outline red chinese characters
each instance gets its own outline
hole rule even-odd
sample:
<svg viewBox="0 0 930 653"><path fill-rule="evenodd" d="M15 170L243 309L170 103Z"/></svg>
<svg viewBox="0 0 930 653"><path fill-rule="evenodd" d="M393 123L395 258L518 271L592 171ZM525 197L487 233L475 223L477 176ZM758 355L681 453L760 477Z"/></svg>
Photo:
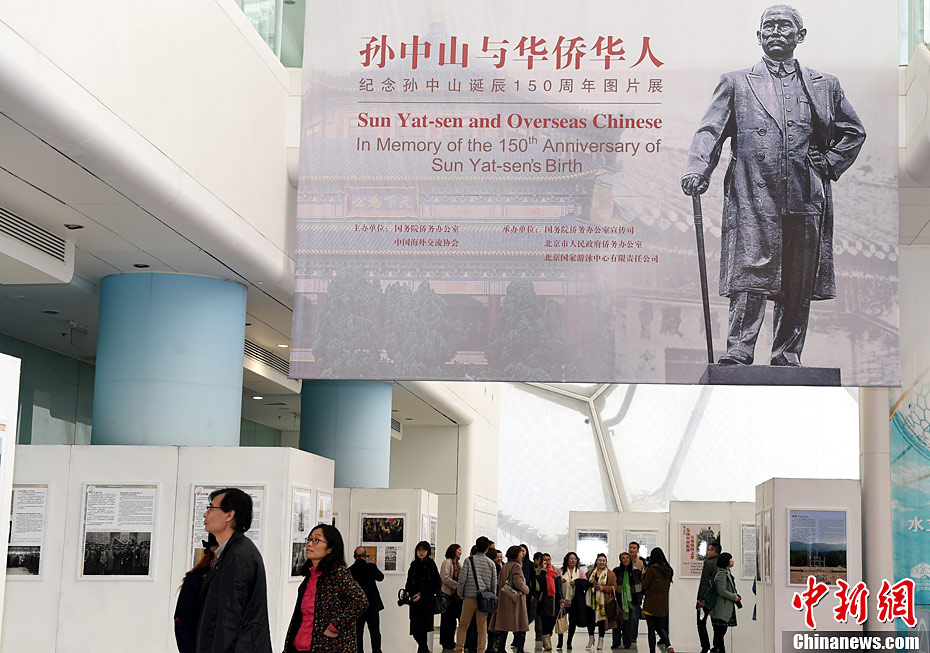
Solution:
<svg viewBox="0 0 930 653"><path fill-rule="evenodd" d="M863 624L867 619L868 610L867 601L869 591L864 582L860 581L852 589L845 580L837 579L838 590L833 594L839 599L840 603L834 610L834 620L839 623L847 623L849 617L853 617L857 624Z"/></svg>
<svg viewBox="0 0 930 653"><path fill-rule="evenodd" d="M808 575L807 584L807 590L801 593L796 592L792 600L792 608L805 611L805 623L809 629L814 629L816 625L813 613L814 607L830 592L826 583L816 581L815 577Z"/></svg>
<svg viewBox="0 0 930 653"><path fill-rule="evenodd" d="M623 37L615 35L601 35L586 41L585 37L560 35L545 37L530 33L514 40L506 39L495 40L490 36L483 36L478 59L490 59L497 70L503 68L509 59L523 64L526 70L533 70L545 61L556 70L580 70L585 63L610 70L613 63L627 60ZM424 60L433 60L437 66L451 66L468 67L470 44L461 40L459 36L449 36L448 42L432 43L420 35L412 35L409 41L398 39L389 43L388 35L364 36L365 47L359 51L362 67L384 68L387 63L396 59L408 61L411 69L416 70ZM655 54L650 36L642 36L640 54L630 68L648 64L658 68L665 64Z"/></svg>
<svg viewBox="0 0 930 653"><path fill-rule="evenodd" d="M916 624L914 601L914 580L906 578L893 585L884 579L877 598L878 608L878 621L883 622L889 622L900 617L904 623L913 628Z"/></svg>
<svg viewBox="0 0 930 653"><path fill-rule="evenodd" d="M914 598L915 583L911 578L905 578L893 585L884 579L876 598L878 622L887 623L899 618L910 627L916 626ZM870 592L865 583L861 581L852 586L844 579L837 579L837 590L833 594L839 601L833 612L834 620L838 623L848 623L849 618L853 618L858 625L865 623L868 617L868 605L867 600ZM810 630L816 627L813 610L829 592L827 584L819 581L813 576L807 576L807 590L793 594L792 607L805 613L805 624Z"/></svg>

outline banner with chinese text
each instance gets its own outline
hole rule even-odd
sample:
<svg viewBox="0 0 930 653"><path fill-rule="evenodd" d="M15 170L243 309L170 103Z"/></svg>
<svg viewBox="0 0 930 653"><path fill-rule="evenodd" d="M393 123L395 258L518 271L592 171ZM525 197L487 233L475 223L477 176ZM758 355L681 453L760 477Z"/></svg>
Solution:
<svg viewBox="0 0 930 653"><path fill-rule="evenodd" d="M868 22L841 0L800 1L797 14L761 30L760 16L767 5L730 0L696 4L677 0L560 3L550 2L311 2L307 4L297 225L297 266L290 371L294 378L416 379L696 383L708 363L692 198L683 193L683 174L710 182L702 197L714 356L725 354L731 297L755 293L768 306L755 348L756 365L803 351L803 365L840 368L845 386L892 385L899 383L897 273L897 22L893 12L870 12ZM794 42L796 58L766 63L762 54L782 52Z"/></svg>

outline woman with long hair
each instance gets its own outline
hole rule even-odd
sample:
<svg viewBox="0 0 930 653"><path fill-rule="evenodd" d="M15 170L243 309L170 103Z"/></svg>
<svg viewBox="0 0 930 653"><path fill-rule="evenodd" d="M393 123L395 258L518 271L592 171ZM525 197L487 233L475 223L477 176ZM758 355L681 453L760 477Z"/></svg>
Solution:
<svg viewBox="0 0 930 653"><path fill-rule="evenodd" d="M625 649L630 649L632 645L633 620L637 618L637 609L642 599L642 579L640 570L633 563L632 556L625 550L620 555L620 565L613 570L617 580L617 597L619 612L618 627L613 630L613 637L612 648L620 648L622 638L622 644Z"/></svg>
<svg viewBox="0 0 930 653"><path fill-rule="evenodd" d="M415 556L408 569L405 591L410 602L409 607L410 632L418 646L417 653L429 653L429 648L427 642L427 634L434 630L433 596L441 590L441 583L439 571L434 561L430 556L432 552L432 547L428 541L420 541L415 548Z"/></svg>
<svg viewBox="0 0 930 653"><path fill-rule="evenodd" d="M561 585L564 604L568 616L569 626L567 641L567 649L572 649L572 642L577 626L577 614L571 609L575 593L575 581L586 579L584 571L580 568L579 559L576 553L572 551L564 556L561 571ZM558 634L557 649L563 649L564 635Z"/></svg>
<svg viewBox="0 0 930 653"><path fill-rule="evenodd" d="M442 614L440 620L440 644L444 650L451 650L455 648L455 633L457 626L457 621L461 611L461 602L457 594L457 586L461 568L460 560L462 552L461 545L454 543L448 546L445 553L445 557L440 567L441 591L450 597L449 607Z"/></svg>
<svg viewBox="0 0 930 653"><path fill-rule="evenodd" d="M601 552L596 556L595 566L588 571L587 580L592 584L587 597L587 603L594 613L592 621L588 625L589 640L586 649L594 648L594 627L597 626L598 634L597 649L603 649L605 630L617 627L615 622L611 621L607 615L607 605L616 597L617 580L615 574L607 566L607 555Z"/></svg>
<svg viewBox="0 0 930 653"><path fill-rule="evenodd" d="M661 548L655 546L650 554L649 563L643 576L642 587L645 597L643 601L642 610L647 622L650 653L655 653L657 633L659 639L659 643L667 647L667 653L674 653L664 626L665 619L668 615L670 585L673 581L673 570Z"/></svg>
<svg viewBox="0 0 930 653"><path fill-rule="evenodd" d="M496 653L505 653L505 646L508 632L525 633L529 630L529 622L527 614L526 598L530 591L525 579L522 568L522 562L525 554L521 546L513 545L506 550L507 561L498 576L498 593L499 597L498 610L491 616L490 628L499 634L497 640ZM515 638L515 645L517 653L523 653L523 645Z"/></svg>
<svg viewBox="0 0 930 653"><path fill-rule="evenodd" d="M343 539L339 531L329 524L319 524L310 531L305 548L306 560L300 569L305 577L299 588L295 608L287 632L284 649L285 653L298 653L324 650L337 653L355 653L357 645L357 620L368 608L368 601L362 589L350 574L345 562Z"/></svg>
<svg viewBox="0 0 930 653"><path fill-rule="evenodd" d="M713 641L713 649L719 653L725 653L725 637L728 628L737 626L736 613L736 607L741 607L741 596L736 592L735 581L730 570L733 566L734 561L731 553L723 552L717 558L717 571L713 581L716 590L717 600L710 613L714 636Z"/></svg>
<svg viewBox="0 0 930 653"><path fill-rule="evenodd" d="M214 534L210 533L207 540L202 541L203 549L203 554L195 566L186 573L180 588L174 617L175 621L175 633L177 646L180 653L196 653L196 638L200 612L200 593L206 576L215 561L215 552L218 547L218 542Z"/></svg>

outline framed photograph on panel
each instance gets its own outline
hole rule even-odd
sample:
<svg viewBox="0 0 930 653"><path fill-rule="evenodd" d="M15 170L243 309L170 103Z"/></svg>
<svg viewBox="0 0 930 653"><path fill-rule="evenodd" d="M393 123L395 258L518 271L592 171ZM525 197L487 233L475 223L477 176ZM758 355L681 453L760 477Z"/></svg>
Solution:
<svg viewBox="0 0 930 653"><path fill-rule="evenodd" d="M846 511L841 509L806 509L788 508L788 517L789 549L788 554L788 585L806 585L808 576L813 576L819 581L834 586L837 580L848 580L847 571L847 518Z"/></svg>
<svg viewBox="0 0 930 653"><path fill-rule="evenodd" d="M369 561L374 563L385 573L405 573L405 539L407 523L407 513L398 512L396 513L361 513L361 544L369 554Z"/></svg>
<svg viewBox="0 0 930 653"><path fill-rule="evenodd" d="M755 565L755 581L762 582L762 563L763 559L762 538L762 521L763 517L762 512L757 512L755 516L756 544Z"/></svg>
<svg viewBox="0 0 930 653"><path fill-rule="evenodd" d="M636 530L628 529L624 531L624 540L620 545L627 548L630 542L635 542L639 545L640 551L639 553L640 557L647 558L652 550L658 545L658 531L646 529Z"/></svg>
<svg viewBox="0 0 930 653"><path fill-rule="evenodd" d="M754 523L740 523L741 565L740 580L754 580L757 567L756 562L757 542L756 531L756 527Z"/></svg>
<svg viewBox="0 0 930 653"><path fill-rule="evenodd" d="M9 544L7 555L6 579L41 579L42 560L47 513L47 505L49 489L49 484L14 484L12 490Z"/></svg>
<svg viewBox="0 0 930 653"><path fill-rule="evenodd" d="M79 579L153 578L152 561L152 536L155 528L157 484L85 484L83 485L82 528Z"/></svg>
<svg viewBox="0 0 930 653"><path fill-rule="evenodd" d="M765 584L771 584L772 552L772 509L766 509L763 513L762 538L763 542L763 579Z"/></svg>
<svg viewBox="0 0 930 653"><path fill-rule="evenodd" d="M190 565L194 566L203 556L203 542L207 540L208 535L204 529L203 515L210 503L210 494L216 490L232 487L237 487L250 496L253 502L253 515L251 527L245 534L256 546L262 552L263 516L263 506L266 487L262 485L246 485L234 484L212 485L193 484L192 490L191 537L189 545Z"/></svg>
<svg viewBox="0 0 930 653"><path fill-rule="evenodd" d="M306 541L310 532L317 522L314 518L315 508L313 498L313 489L293 484L292 489L292 496L290 552L290 567L289 578L294 581L304 578L300 571L305 559Z"/></svg>
<svg viewBox="0 0 930 653"><path fill-rule="evenodd" d="M720 523L679 523L679 548L680 562L679 577L693 577L700 578L704 561L707 557L707 548L709 544L720 540L721 528Z"/></svg>
<svg viewBox="0 0 930 653"><path fill-rule="evenodd" d="M609 531L598 530L576 529L576 552L580 560L582 565L593 565L598 554L605 553L608 557L608 564L610 559L609 544Z"/></svg>
<svg viewBox="0 0 930 653"><path fill-rule="evenodd" d="M323 523L333 525L333 497L330 491L321 489L317 489L317 516L316 523Z"/></svg>

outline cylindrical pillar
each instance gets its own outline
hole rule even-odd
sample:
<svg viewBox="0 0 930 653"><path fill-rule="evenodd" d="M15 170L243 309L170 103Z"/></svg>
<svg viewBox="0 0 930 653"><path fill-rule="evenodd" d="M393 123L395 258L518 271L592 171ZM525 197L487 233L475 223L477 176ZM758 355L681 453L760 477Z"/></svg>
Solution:
<svg viewBox="0 0 930 653"><path fill-rule="evenodd" d="M300 449L335 461L334 485L338 487L389 488L390 452L390 427L392 396L392 384L378 381L354 381L304 380L301 392Z"/></svg>
<svg viewBox="0 0 930 653"><path fill-rule="evenodd" d="M890 443L889 432L889 394L886 388L859 388L860 436L860 473L862 522L863 579L872 594L876 596L885 579L894 582L893 556L889 554L889 545L892 532ZM880 630L888 626L877 622L877 616L870 611L868 620L865 625L866 630Z"/></svg>
<svg viewBox="0 0 930 653"><path fill-rule="evenodd" d="M102 279L91 443L109 445L171 445L238 446L240 433L246 289L238 283L208 277L165 273L116 274Z"/></svg>

